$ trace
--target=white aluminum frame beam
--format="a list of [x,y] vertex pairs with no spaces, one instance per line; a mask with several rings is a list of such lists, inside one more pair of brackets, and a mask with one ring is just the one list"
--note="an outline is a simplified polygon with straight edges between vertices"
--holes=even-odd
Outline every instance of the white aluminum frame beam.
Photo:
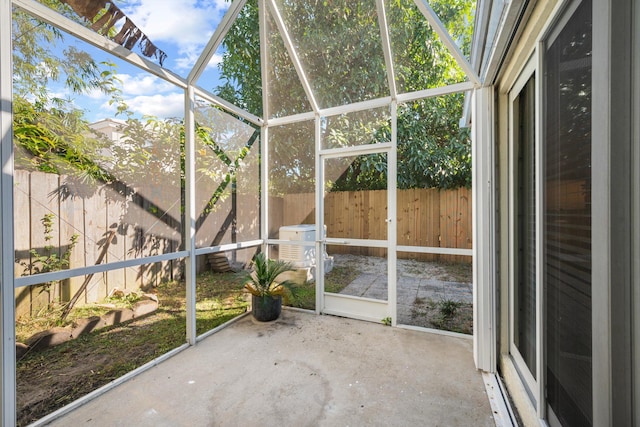
[[188,84],[191,84],[199,78],[206,68],[209,62],[222,42],[227,33],[234,23],[237,17],[246,3],[246,0],[235,0],[225,14],[222,19],[211,38],[205,47],[202,53],[194,65],[186,80]]
[[316,99],[297,52],[294,46],[283,19],[275,3],[275,0],[269,0],[268,5],[273,17],[280,32],[280,34],[302,85],[314,112],[319,112],[319,106]]
[[194,93],[205,100],[233,114],[250,122],[259,127],[263,125],[264,121],[260,118],[240,108],[202,88],[197,86],[193,86]]
[[355,156],[374,153],[387,152],[393,149],[393,146],[391,142],[387,142],[383,143],[370,144],[366,145],[336,148],[319,150],[319,154],[324,158],[335,158]]
[[328,117],[373,109],[385,107],[389,107],[392,101],[391,96],[362,101],[350,104],[322,109],[319,112],[320,116],[324,117]]
[[387,240],[362,239],[348,238],[336,238],[326,237],[325,241],[327,245],[357,246],[360,247],[383,248],[387,248],[388,244]]
[[[640,284],[640,7],[636,7],[634,11],[632,34],[633,46],[632,51],[636,53],[632,59],[633,63],[632,74],[635,78],[632,84],[633,89],[632,120],[635,125],[632,138],[635,142],[632,146],[632,162],[633,166],[632,185],[632,209],[633,217],[632,230],[633,234],[632,239],[633,245],[632,249],[633,283]],[[634,347],[633,345],[634,363],[633,369],[634,375],[634,400],[633,404],[636,409],[634,415],[634,421],[636,425],[640,425],[640,316],[636,315],[634,319],[633,332]],[[636,288],[634,295],[634,313],[640,313],[640,291]]]
[[16,288],[71,278],[90,274],[94,274],[148,264],[179,259],[188,256],[188,251],[180,251],[170,253],[126,260],[93,265],[89,266],[56,271],[21,277],[17,277],[13,280]]
[[391,142],[392,146],[387,155],[387,217],[386,221],[387,225],[387,252],[388,278],[387,295],[389,315],[391,318],[391,325],[396,327],[397,323],[397,217],[397,145],[397,136],[398,130],[397,121],[397,101],[393,100],[391,104]]
[[[412,92],[397,94],[397,103],[400,104],[428,98],[453,94],[472,90],[478,86],[472,82],[466,81],[442,87],[428,89]],[[390,106],[393,98],[389,96],[385,97],[379,98],[318,110],[319,117],[329,117],[357,112]],[[311,111],[306,113],[301,113],[289,116],[274,118],[267,120],[270,126],[289,124],[304,121],[314,120],[315,116],[315,112]]]
[[397,248],[397,252],[409,252],[429,254],[453,255],[466,256],[473,256],[473,249],[454,248],[438,247],[416,246],[410,246],[399,245]]
[[281,117],[269,119],[269,126],[278,126],[296,123],[315,120],[317,114],[312,111],[309,112],[296,114],[280,118]]
[[[264,0],[258,0],[259,27],[260,52],[262,85],[262,96],[263,116],[264,126],[270,116],[269,105],[267,101],[268,95],[269,80],[268,69],[268,57],[267,42],[268,38],[267,27],[267,16],[268,12]],[[263,143],[264,146],[265,139],[260,139]]]
[[[268,37],[267,28],[267,17],[268,11],[264,0],[258,0],[259,18],[259,24],[261,64],[263,117],[265,119],[261,128],[260,143],[260,151],[261,157],[260,166],[260,186],[261,190],[260,195],[260,237],[265,243],[269,236],[268,211],[269,213],[269,193],[268,189],[269,183],[268,178],[267,167],[269,163],[268,148],[269,129],[267,119],[270,115],[268,99],[268,89],[269,84],[268,69],[268,58],[267,41]],[[266,250],[268,244],[264,243],[263,250]]]
[[195,168],[195,119],[194,115],[195,101],[195,95],[192,85],[185,90],[185,117],[184,121],[185,143],[185,221],[183,225],[185,248],[189,254],[185,261],[186,310],[186,341],[191,345],[196,344],[196,269],[197,263],[195,251],[196,219],[195,200],[196,196],[195,189],[196,185],[194,166]]
[[493,373],[497,368],[497,309],[494,252],[495,248],[494,185],[493,122],[492,108],[493,104],[493,87],[485,87],[474,90],[473,115],[475,124],[472,128],[473,232],[473,271],[474,359],[477,369]]
[[453,94],[472,90],[478,86],[472,82],[467,81],[446,86],[401,94],[398,95],[398,103],[410,102],[423,99]]
[[480,86],[481,81],[478,75],[457,45],[453,40],[442,22],[426,0],[414,0],[416,5],[440,37],[441,41],[443,42],[470,80]]
[[77,38],[94,46],[95,47],[108,52],[119,58],[183,89],[186,89],[187,84],[186,80],[174,73],[161,67],[153,62],[142,57],[99,34],[59,14],[53,10],[43,5],[32,0],[13,0],[14,4],[42,20],[68,32]]
[[315,311],[319,315],[325,308],[324,287],[325,268],[324,261],[324,256],[326,245],[324,229],[324,188],[325,182],[324,165],[324,161],[321,155],[322,135],[322,123],[320,115],[316,114],[315,121],[315,142],[314,146],[315,154],[315,177],[316,181],[315,190],[315,215],[316,233],[316,277],[319,279],[315,281],[316,292]]
[[395,100],[397,96],[397,90],[395,72],[393,60],[392,49],[389,37],[389,28],[384,5],[384,0],[376,0],[376,6],[381,36],[382,47],[387,71],[387,75],[391,98]]
[[195,255],[204,255],[212,253],[217,253],[221,252],[232,251],[240,249],[246,249],[258,246],[264,244],[264,240],[262,239],[255,240],[237,243],[233,243],[221,245],[195,249]]
[[15,319],[14,265],[13,206],[13,141],[12,118],[12,61],[11,35],[12,31],[12,6],[10,0],[0,0],[0,77],[0,145],[0,156],[2,168],[0,179],[0,211],[3,213],[0,218],[0,356],[0,426],[11,426],[16,424],[16,386]]

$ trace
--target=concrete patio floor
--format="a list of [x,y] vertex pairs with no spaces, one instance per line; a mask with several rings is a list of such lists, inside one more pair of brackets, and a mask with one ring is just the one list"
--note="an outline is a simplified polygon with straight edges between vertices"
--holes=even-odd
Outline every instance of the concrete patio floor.
[[329,316],[322,316],[285,309],[280,319],[270,323],[258,323],[248,316],[201,341],[197,344],[93,400],[49,424],[55,426],[310,426],[495,426],[481,373],[474,368],[471,339],[446,336]]

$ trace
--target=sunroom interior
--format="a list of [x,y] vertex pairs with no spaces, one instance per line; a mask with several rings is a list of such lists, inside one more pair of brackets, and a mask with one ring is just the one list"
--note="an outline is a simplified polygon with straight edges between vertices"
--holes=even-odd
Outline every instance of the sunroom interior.
[[[474,183],[488,172],[481,165],[487,154],[476,143],[485,136],[475,123],[483,123],[489,100],[471,63],[475,1],[402,0],[287,1],[287,0],[239,0],[200,6],[180,12],[140,1],[129,6],[112,1],[2,0],[0,66],[2,78],[2,379],[3,425],[11,425],[21,410],[10,397],[20,376],[37,386],[34,368],[59,339],[72,354],[82,339],[98,329],[89,320],[117,312],[124,326],[139,314],[149,328],[138,360],[132,356],[128,368],[117,367],[111,379],[169,353],[185,349],[251,309],[236,272],[249,268],[258,251],[296,266],[285,305],[317,313],[460,337],[473,335],[475,367],[492,372],[495,365],[495,331],[486,325],[491,321],[487,228],[474,227],[489,210]],[[98,345],[110,352],[127,334]],[[119,330],[102,319],[103,331]],[[58,408],[71,401],[58,397]]]

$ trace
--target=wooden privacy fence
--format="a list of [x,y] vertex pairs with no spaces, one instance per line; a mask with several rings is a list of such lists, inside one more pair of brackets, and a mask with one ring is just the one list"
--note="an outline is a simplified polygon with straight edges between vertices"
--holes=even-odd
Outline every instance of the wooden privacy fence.
[[[460,188],[449,190],[427,189],[397,190],[397,245],[402,246],[472,249],[472,210],[471,189]],[[335,238],[376,239],[387,239],[387,227],[386,220],[388,216],[386,189],[372,191],[334,192],[325,195],[325,222],[327,229],[327,236]],[[311,193],[287,195],[272,204],[270,215],[272,238],[280,225],[286,225],[315,223],[315,196]],[[438,260],[454,262],[471,262],[471,256],[462,256],[427,254],[419,254],[411,252],[399,252],[398,257],[428,260]],[[384,249],[346,246],[332,246],[330,252],[335,253],[347,253],[377,256],[384,256]],[[281,208],[281,215],[273,211]]]
[[[53,247],[52,252],[61,257],[69,248],[72,236],[77,236],[77,242],[70,252],[69,264],[71,268],[75,268],[142,257],[176,251],[180,242],[180,231],[174,229],[175,224],[166,224],[146,211],[146,207],[133,204],[108,186],[91,189],[85,187],[85,194],[77,188],[78,194],[64,196],[69,177],[45,173],[16,170],[14,176],[14,219],[15,277],[36,273],[41,264],[34,262],[35,258],[31,251],[37,252],[40,256],[49,254],[46,247]],[[81,299],[82,302],[93,302],[106,297],[113,288],[136,290],[144,286],[157,284],[162,279],[172,277],[178,265],[169,261],[153,264],[115,270],[93,275]],[[32,314],[56,301],[68,301],[83,283],[86,277],[75,277],[55,284],[47,289],[37,285],[16,288],[16,316]],[[42,221],[46,214],[51,216],[51,232],[47,238]],[[114,237],[108,239],[113,231]]]
[[[14,217],[15,277],[36,273],[32,250],[43,256],[48,245],[60,258],[68,249],[73,235],[79,239],[70,253],[70,269],[174,252],[179,249],[181,237],[181,213],[180,190],[176,185],[143,183],[133,195],[125,196],[115,188],[106,185],[87,189],[65,176],[17,170],[14,176]],[[456,248],[472,249],[471,204],[471,189],[460,188],[455,190],[419,189],[397,191],[397,243],[401,246]],[[259,199],[256,194],[237,194],[233,197],[221,197],[212,209],[206,205],[216,190],[215,186],[198,184],[196,188],[197,208],[201,213],[196,232],[196,247],[200,247],[259,239]],[[325,220],[329,238],[386,239],[387,191],[332,192],[325,197]],[[106,297],[113,288],[139,289],[180,275],[181,261],[169,261],[93,274],[80,302],[94,302]],[[282,198],[274,197],[269,198],[269,237],[277,238],[280,225],[310,224],[315,222],[315,194],[292,194]],[[42,286],[29,286],[16,289],[16,312],[18,316],[32,314],[56,301],[68,301],[82,284],[86,277],[75,277],[44,290]],[[344,246],[331,246],[329,253],[351,253],[383,257],[385,249]],[[470,262],[470,257],[399,252],[399,257],[460,262]],[[48,238],[41,220],[46,214],[53,218]],[[67,187],[71,181],[74,186],[71,196]],[[203,257],[201,267],[206,267]]]
[[[40,256],[47,254],[47,245],[60,258],[68,250],[72,236],[77,235],[77,242],[70,252],[70,269],[170,253],[179,250],[182,232],[181,218],[181,200],[179,184],[163,184],[143,183],[127,196],[108,185],[82,188],[80,184],[66,176],[17,170],[14,175],[14,217],[15,277],[36,273],[41,264],[35,261],[34,251]],[[221,197],[213,208],[205,208],[216,188],[203,184],[197,186],[197,207],[201,213],[195,238],[197,247],[259,239],[259,200],[256,195],[239,194],[235,197]],[[158,284],[162,281],[177,278],[181,273],[182,261],[176,260],[119,269],[93,275],[80,300],[85,303],[98,301],[107,296],[115,288],[135,290]],[[85,277],[75,277],[46,288],[39,285],[16,288],[16,316],[35,313],[55,301],[68,301],[84,282]],[[45,215],[51,216],[51,231],[47,237],[42,220]],[[199,268],[206,268],[206,257],[199,257]],[[75,186],[69,193],[68,188],[71,182]]]

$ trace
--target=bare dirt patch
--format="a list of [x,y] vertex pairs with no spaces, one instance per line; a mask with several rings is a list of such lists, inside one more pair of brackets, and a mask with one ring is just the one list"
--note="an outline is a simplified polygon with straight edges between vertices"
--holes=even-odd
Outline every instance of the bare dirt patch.
[[[451,282],[472,283],[472,270],[470,264],[439,261],[424,261],[408,259],[397,259],[398,276],[420,277],[429,278],[435,280]],[[335,263],[334,267],[347,267],[355,269],[363,273],[383,275],[387,273],[387,262],[386,258],[359,255],[343,254],[334,256]]]
[[[397,259],[397,276],[399,289],[397,298],[398,304],[398,322],[409,325],[469,334],[473,334],[473,308],[471,302],[472,264],[415,260],[409,259]],[[367,274],[377,276],[385,276],[387,272],[387,262],[386,258],[356,255],[341,255],[334,256],[335,262],[334,269],[349,269],[359,274]],[[430,290],[425,293],[425,287]]]
[[411,311],[412,325],[428,328],[443,330],[471,335],[473,332],[473,304],[446,300],[435,301],[431,299],[424,299],[416,298]]

